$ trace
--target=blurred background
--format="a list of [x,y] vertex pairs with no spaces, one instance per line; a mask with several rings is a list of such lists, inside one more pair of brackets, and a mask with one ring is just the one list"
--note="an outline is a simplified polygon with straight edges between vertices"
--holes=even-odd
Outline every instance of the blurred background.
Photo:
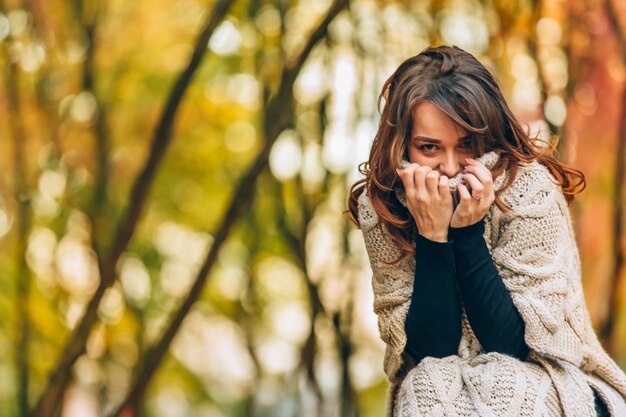
[[624,307],[624,181],[626,165],[626,3],[620,0],[425,0],[421,1],[325,0],[0,0],[0,414],[4,416],[71,417],[382,416],[388,387],[382,367],[384,350],[372,309],[371,275],[361,233],[346,217],[348,187],[360,178],[356,165],[366,161],[378,121],[377,97],[384,81],[401,62],[431,44],[455,44],[473,53],[495,73],[510,104],[531,133],[559,137],[559,159],[584,171],[589,185],[571,208],[582,258],[585,294],[594,325],[604,345],[622,367],[626,366],[626,311]]

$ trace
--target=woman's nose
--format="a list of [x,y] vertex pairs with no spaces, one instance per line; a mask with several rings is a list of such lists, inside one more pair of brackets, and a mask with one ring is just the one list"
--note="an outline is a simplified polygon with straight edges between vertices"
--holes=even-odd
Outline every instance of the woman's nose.
[[455,156],[449,156],[442,161],[440,165],[440,172],[450,178],[454,177],[458,173],[460,172],[462,168],[459,162],[459,159]]

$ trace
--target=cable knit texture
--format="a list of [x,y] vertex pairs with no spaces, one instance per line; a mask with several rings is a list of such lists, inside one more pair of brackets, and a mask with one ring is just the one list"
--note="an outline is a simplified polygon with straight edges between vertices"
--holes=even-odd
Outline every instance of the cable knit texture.
[[[485,217],[485,240],[501,277],[525,323],[525,340],[530,350],[527,360],[521,361],[505,354],[484,351],[472,330],[463,306],[461,310],[462,335],[457,354],[443,358],[426,357],[417,365],[405,351],[406,339],[404,327],[413,289],[415,258],[408,255],[395,265],[384,264],[398,258],[400,251],[381,224],[366,191],[360,194],[358,216],[373,273],[374,311],[377,315],[381,339],[386,343],[384,369],[391,383],[387,407],[387,417],[450,416],[494,417],[507,416],[544,416],[595,417],[593,389],[597,391],[606,404],[612,416],[626,416],[626,375],[602,348],[592,327],[582,288],[580,261],[569,211],[561,188],[545,166],[537,162],[520,164],[515,181],[499,197],[514,210],[505,213],[493,205]],[[479,158],[487,167],[493,168],[499,156],[491,152]],[[507,180],[508,172],[493,180],[495,189],[500,189]],[[404,190],[398,187],[395,195],[406,206]]]

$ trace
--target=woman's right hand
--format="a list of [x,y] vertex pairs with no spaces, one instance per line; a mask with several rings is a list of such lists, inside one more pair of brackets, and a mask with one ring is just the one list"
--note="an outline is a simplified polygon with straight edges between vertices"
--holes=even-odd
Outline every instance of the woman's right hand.
[[427,166],[422,166],[416,163],[412,163],[405,168],[396,170],[403,183],[406,194],[407,207],[415,220],[419,234],[433,241],[443,242],[447,241],[448,230],[453,212],[452,196],[449,189],[448,178]]

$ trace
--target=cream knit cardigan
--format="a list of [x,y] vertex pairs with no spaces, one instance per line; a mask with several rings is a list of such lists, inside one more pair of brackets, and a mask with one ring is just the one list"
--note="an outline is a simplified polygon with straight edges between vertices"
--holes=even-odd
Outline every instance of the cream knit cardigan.
[[[580,260],[568,207],[560,186],[545,166],[537,162],[520,165],[515,182],[499,196],[514,211],[503,213],[494,203],[485,218],[485,240],[501,277],[525,323],[525,340],[531,352],[525,362],[497,352],[484,352],[473,332],[462,307],[462,335],[457,354],[444,358],[425,357],[417,366],[405,351],[406,337],[404,326],[413,290],[415,259],[409,255],[395,265],[387,265],[381,261],[398,259],[399,250],[381,224],[366,192],[362,192],[358,200],[358,216],[373,273],[374,310],[377,315],[381,339],[386,343],[384,369],[391,383],[387,406],[387,417],[464,416],[498,417],[503,416],[544,416],[595,417],[592,387],[607,404],[612,416],[626,416],[626,376],[602,348],[594,332],[585,303],[581,281]],[[491,169],[497,161],[498,155],[489,152],[482,160]],[[508,172],[493,180],[495,189],[500,189],[507,179]],[[403,189],[397,189],[396,196],[406,206]]]

